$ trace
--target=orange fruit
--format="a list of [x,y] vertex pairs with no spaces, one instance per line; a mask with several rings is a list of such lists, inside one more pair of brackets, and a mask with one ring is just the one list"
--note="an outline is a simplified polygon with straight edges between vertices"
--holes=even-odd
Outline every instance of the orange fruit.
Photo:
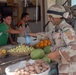
[[0,51],[0,55],[2,55],[2,51]]
[[47,43],[44,43],[44,47],[47,46]]
[[48,45],[51,45],[51,42],[48,42]]
[[37,44],[36,46],[38,49],[39,45],[39,44]]
[[43,41],[41,39],[40,44],[43,44]]
[[38,45],[40,46],[41,49],[43,46],[43,44]]
[[48,40],[44,40],[44,43],[48,43]]

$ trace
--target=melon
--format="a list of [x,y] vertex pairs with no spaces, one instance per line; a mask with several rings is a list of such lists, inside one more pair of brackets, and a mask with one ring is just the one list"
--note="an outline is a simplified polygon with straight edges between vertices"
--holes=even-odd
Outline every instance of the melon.
[[35,50],[31,52],[30,57],[33,59],[40,59],[44,57],[44,51],[41,49],[35,49]]
[[46,56],[48,55],[45,55],[42,59],[49,64],[51,63],[51,59]]
[[47,54],[51,52],[50,47],[51,49],[51,46],[47,46],[43,48],[45,49],[44,50],[45,54]]

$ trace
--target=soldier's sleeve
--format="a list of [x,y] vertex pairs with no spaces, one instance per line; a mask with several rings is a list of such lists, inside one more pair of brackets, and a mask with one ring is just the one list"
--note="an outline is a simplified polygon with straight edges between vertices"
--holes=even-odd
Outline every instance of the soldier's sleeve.
[[36,34],[36,35],[39,40],[42,39],[43,40],[48,38],[48,37],[47,33],[41,32],[39,33]]
[[61,59],[63,63],[66,62],[64,63],[71,62],[71,56],[72,58],[75,54],[76,56],[76,50],[72,49],[72,45],[70,44],[72,44],[76,45],[76,41],[75,43],[76,40],[75,35],[75,31],[70,27],[65,27],[63,30],[62,37],[65,42],[67,46],[62,48],[63,49],[59,50],[60,56],[61,54]]

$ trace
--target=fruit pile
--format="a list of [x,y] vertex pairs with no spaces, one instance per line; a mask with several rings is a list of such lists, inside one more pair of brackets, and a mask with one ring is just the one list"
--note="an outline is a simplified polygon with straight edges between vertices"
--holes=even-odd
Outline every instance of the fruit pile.
[[48,39],[44,40],[40,40],[40,42],[36,44],[36,48],[41,48],[51,45],[51,41]]
[[3,49],[0,49],[0,58],[5,56],[7,53],[7,51]]
[[[23,53],[21,54],[27,54],[27,55],[31,53],[32,49],[33,50],[35,49],[32,47],[27,46],[23,45],[20,45],[16,47],[9,50],[8,51],[9,54],[14,53],[17,54],[15,53],[19,54]],[[14,55],[15,54],[13,54],[13,55]]]

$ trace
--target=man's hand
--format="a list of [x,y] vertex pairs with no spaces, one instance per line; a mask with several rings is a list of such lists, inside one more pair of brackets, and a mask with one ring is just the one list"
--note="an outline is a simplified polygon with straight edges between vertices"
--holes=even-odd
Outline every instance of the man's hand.
[[17,45],[17,42],[13,42],[15,41],[11,42],[11,44],[16,45]]
[[59,57],[60,53],[59,55],[59,51],[55,51],[50,53],[49,52],[48,57],[52,60],[54,60]]

